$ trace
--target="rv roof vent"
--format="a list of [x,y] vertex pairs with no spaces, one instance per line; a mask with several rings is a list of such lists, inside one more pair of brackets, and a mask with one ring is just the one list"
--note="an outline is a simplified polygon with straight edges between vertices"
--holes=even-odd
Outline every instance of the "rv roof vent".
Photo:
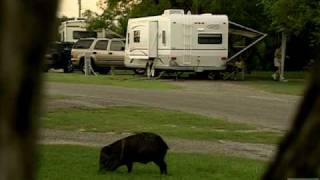
[[172,14],[177,15],[184,15],[184,10],[180,9],[167,9],[169,10],[165,10],[163,15],[174,15]]
[[200,15],[207,15],[205,16],[213,15],[210,13],[205,13]]

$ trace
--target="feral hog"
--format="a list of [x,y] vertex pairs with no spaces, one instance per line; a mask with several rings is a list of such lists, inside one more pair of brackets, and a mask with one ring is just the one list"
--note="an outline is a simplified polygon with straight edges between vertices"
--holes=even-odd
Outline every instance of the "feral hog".
[[119,166],[126,165],[129,173],[132,171],[132,167],[134,162],[139,162],[145,164],[152,161],[159,166],[161,174],[167,174],[167,166],[164,160],[166,153],[169,148],[162,138],[158,135],[153,133],[139,133],[122,139],[115,142],[110,145],[106,146],[101,149],[99,165],[100,165],[99,171],[115,171]]

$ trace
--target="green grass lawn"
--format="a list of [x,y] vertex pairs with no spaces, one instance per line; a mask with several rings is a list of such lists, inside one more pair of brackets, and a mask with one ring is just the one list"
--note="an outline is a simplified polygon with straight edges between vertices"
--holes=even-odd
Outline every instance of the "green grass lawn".
[[251,74],[247,74],[246,76],[246,80],[245,81],[237,82],[238,84],[251,86],[255,88],[269,92],[282,94],[295,95],[301,95],[303,94],[306,83],[306,78],[307,80],[308,73],[304,72],[286,72],[285,74],[285,78],[289,81],[287,82],[282,82],[274,81],[271,76],[273,72],[269,71],[271,72],[252,72]]
[[158,133],[165,136],[189,139],[208,140],[230,140],[242,142],[263,143],[277,143],[281,137],[279,133],[255,131],[256,126],[245,124],[228,122],[223,120],[215,119],[204,116],[194,114],[147,107],[112,107],[104,109],[65,109],[47,113],[43,120],[42,126],[46,128],[70,130],[80,130],[92,132],[114,132],[118,133],[127,132],[135,132],[148,131]]
[[103,85],[107,85],[123,87],[131,88],[150,89],[168,90],[169,89],[181,89],[181,87],[172,84],[162,80],[148,80],[147,78],[140,76],[134,76],[130,74],[118,75],[109,75],[87,76],[82,75],[84,74],[78,73],[46,73],[45,76],[46,81],[53,82],[73,83],[88,84]]
[[214,155],[206,155],[179,153],[170,153],[170,149],[166,157],[166,161],[168,166],[168,176],[161,176],[159,169],[155,164],[151,163],[146,165],[135,163],[131,174],[126,173],[126,167],[122,167],[113,173],[101,174],[97,174],[98,168],[99,148],[65,145],[45,145],[41,147],[41,155],[39,163],[38,179],[43,180],[105,180],[109,179],[116,180],[128,179],[132,180],[153,179],[166,179],[201,180],[213,179],[217,180],[222,179],[248,180],[259,179],[265,168],[265,163],[260,161],[242,158]]
[[[85,84],[107,85],[123,87],[131,88],[150,89],[166,90],[171,89],[182,89],[182,87],[167,82],[167,80],[149,80],[142,76],[135,76],[131,73],[123,71],[127,73],[121,74],[111,75],[87,76],[82,75],[84,74],[78,73],[67,74],[63,73],[45,73],[45,79],[50,82],[78,83]],[[273,81],[271,76],[273,72],[256,71],[246,75],[246,80],[237,82],[235,83],[242,85],[246,85],[262,90],[269,92],[282,94],[297,95],[302,95],[304,90],[308,73],[304,72],[286,72],[285,76],[288,82],[281,82]]]

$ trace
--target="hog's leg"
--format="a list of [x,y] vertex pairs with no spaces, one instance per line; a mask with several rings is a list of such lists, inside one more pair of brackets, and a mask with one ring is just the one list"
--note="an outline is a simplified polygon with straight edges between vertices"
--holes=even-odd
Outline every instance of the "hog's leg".
[[167,174],[167,166],[164,160],[157,160],[153,162],[158,165],[160,169],[161,174]]
[[130,173],[132,171],[133,163],[131,162],[129,163],[126,164],[126,165],[128,169],[128,173]]

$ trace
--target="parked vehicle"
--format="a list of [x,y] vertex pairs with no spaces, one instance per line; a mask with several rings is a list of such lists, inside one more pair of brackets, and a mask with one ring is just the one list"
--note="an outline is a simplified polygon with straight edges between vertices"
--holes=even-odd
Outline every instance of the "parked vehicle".
[[71,51],[73,44],[73,43],[58,42],[54,42],[50,44],[50,45],[45,56],[45,71],[47,71],[51,68],[58,69],[63,69],[65,73],[72,72],[73,70],[72,64],[71,61]]
[[72,56],[71,60],[74,67],[77,67],[82,70],[83,69],[85,57],[86,53],[90,54],[91,64],[94,70],[103,73],[107,73],[110,71],[110,67],[124,67],[124,59],[125,39],[118,39],[96,38],[84,38],[86,39],[81,39],[76,42],[73,47],[71,52]]
[[74,43],[78,40],[82,38],[101,38],[106,36],[105,31],[103,29],[95,31],[88,31],[87,28],[87,23],[85,20],[85,18],[74,18],[76,19],[69,20],[62,22],[60,26],[59,27],[59,31],[60,41],[63,42],[70,42]]
[[226,61],[228,58],[228,17],[225,15],[214,15],[208,14],[198,15],[184,14],[184,10],[165,10],[163,15],[150,17],[130,19],[128,23],[127,40],[125,55],[125,66],[132,68],[153,68],[163,70],[186,71],[192,71],[199,72],[215,70],[224,70],[226,66]]
[[[267,35],[246,27],[230,22],[227,15],[214,15],[210,14],[192,15],[189,11],[186,15],[183,10],[175,9],[165,10],[162,15],[157,16],[129,19],[128,23],[126,39],[125,62],[125,66],[131,68],[145,68],[148,76],[155,76],[155,70],[176,71],[191,71],[201,73],[205,73],[209,74],[226,70],[227,66],[227,62],[242,53],[236,54],[228,59],[229,51],[229,26],[230,24],[254,33],[254,37],[263,36],[253,43],[257,43]],[[254,46],[251,43],[247,48]],[[233,32],[238,33],[241,31],[234,31]]]

